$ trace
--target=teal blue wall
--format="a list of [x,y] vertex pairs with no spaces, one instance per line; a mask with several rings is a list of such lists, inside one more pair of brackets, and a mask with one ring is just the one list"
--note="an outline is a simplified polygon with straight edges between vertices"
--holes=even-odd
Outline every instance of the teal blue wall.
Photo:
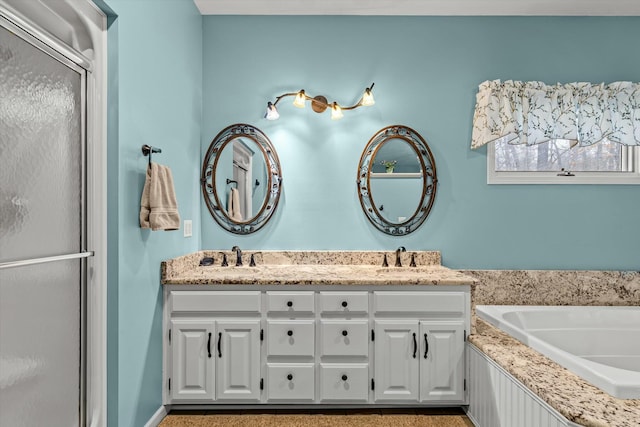
[[[640,186],[487,186],[486,181],[486,149],[470,151],[472,116],[478,84],[487,79],[539,80],[550,82],[639,80],[640,58],[633,49],[640,41],[640,18],[539,17],[203,17],[204,59],[202,153],[220,130],[231,123],[246,122],[260,127],[274,143],[282,164],[284,193],[280,205],[269,224],[253,236],[237,236],[221,230],[202,205],[202,248],[231,248],[235,243],[246,249],[391,249],[403,244],[408,250],[441,249],[445,265],[456,268],[555,269],[640,269]],[[399,123],[414,128],[428,141],[436,160],[440,183],[432,214],[417,232],[402,238],[383,235],[370,225],[361,210],[356,193],[356,170],[360,155],[370,137],[382,127]],[[281,119],[272,123],[262,118],[267,101],[282,93],[303,88],[311,95],[322,94],[345,105],[356,101],[370,82],[375,82],[376,106],[346,112],[342,121],[332,122],[328,115],[293,108],[287,99],[279,105]]]
[[[191,0],[107,0],[117,17],[108,29],[109,73],[108,141],[109,145],[109,217],[108,396],[108,426],[139,427],[145,424],[162,404],[162,291],[160,283],[160,261],[195,251],[199,248],[200,198],[198,186],[201,113],[202,59],[202,19]],[[147,161],[139,149],[145,144],[161,147],[162,153],[153,156],[154,161],[167,165],[172,169],[181,219],[194,219],[194,238],[184,238],[181,230],[171,232],[143,230],[139,227],[138,214]]]

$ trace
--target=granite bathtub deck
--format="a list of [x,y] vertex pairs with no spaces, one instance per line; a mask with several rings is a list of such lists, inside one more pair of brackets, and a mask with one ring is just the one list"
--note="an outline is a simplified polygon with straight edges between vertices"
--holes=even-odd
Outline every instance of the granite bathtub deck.
[[482,320],[476,319],[476,332],[469,336],[469,341],[570,421],[589,427],[636,427],[640,425],[640,399],[617,399],[590,384],[544,356]]
[[[235,268],[235,252],[225,252],[230,266],[221,268],[222,253],[217,251],[202,251],[163,262],[161,280],[163,284],[172,285],[186,284],[193,285],[382,285],[475,285],[476,279],[454,270],[449,269],[440,265],[440,253],[433,251],[405,252],[401,254],[403,267],[394,267],[395,253],[391,252],[307,251],[290,252],[280,251],[272,251],[254,252],[257,267],[248,267],[251,252],[243,254],[243,266]],[[200,260],[206,257],[213,257],[213,266],[199,266]],[[386,255],[390,267],[382,267],[382,259]],[[413,253],[417,266],[409,267]]]

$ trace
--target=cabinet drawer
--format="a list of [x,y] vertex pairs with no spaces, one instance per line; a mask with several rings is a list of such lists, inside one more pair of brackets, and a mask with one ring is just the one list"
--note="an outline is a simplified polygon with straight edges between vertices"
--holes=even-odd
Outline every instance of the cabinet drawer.
[[368,320],[336,320],[322,319],[320,328],[321,340],[321,346],[320,350],[321,356],[355,356],[368,357],[369,344],[368,343],[369,335]]
[[328,364],[322,363],[320,366],[320,401],[360,401],[364,402],[368,401],[368,395],[369,373],[368,364]]
[[314,293],[306,291],[288,291],[284,292],[278,291],[268,291],[266,296],[267,300],[267,311],[269,312],[314,313]]
[[260,291],[193,291],[171,291],[169,298],[170,308],[171,312],[189,312],[193,311],[204,312],[231,312],[260,313],[261,309],[261,296]]
[[267,334],[266,338],[267,344],[267,356],[304,356],[313,357],[315,345],[314,320],[268,320],[267,325]]
[[405,312],[417,312],[444,313],[463,315],[465,308],[465,292],[449,291],[417,292],[398,292],[390,291],[388,292],[380,291],[373,294],[373,308],[375,314],[382,313]]
[[319,296],[320,300],[320,312],[323,313],[356,314],[366,314],[368,311],[368,292],[320,292]]
[[314,364],[310,363],[301,364],[267,364],[267,400],[272,401],[284,400],[291,401],[312,401],[315,399],[314,368]]

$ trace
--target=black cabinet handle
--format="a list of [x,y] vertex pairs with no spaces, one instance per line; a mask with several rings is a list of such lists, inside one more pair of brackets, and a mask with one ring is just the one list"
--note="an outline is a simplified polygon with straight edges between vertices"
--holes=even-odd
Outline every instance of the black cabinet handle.
[[220,331],[219,335],[217,348],[218,352],[218,357],[220,358],[222,357],[221,350],[221,342],[222,334]]
[[343,381],[347,381],[348,378],[346,374],[345,376],[344,373],[341,378]]
[[287,378],[290,382],[293,378],[293,375],[292,374],[288,374],[287,377]]
[[426,332],[424,335],[425,347],[424,359],[428,359],[427,358],[429,347],[427,336]]
[[346,337],[348,335],[348,331],[347,330],[343,330],[342,333],[342,335]]
[[291,337],[293,335],[293,331],[292,330],[288,330],[287,333],[287,335]]
[[417,350],[417,346],[416,333],[413,333],[413,341],[414,345],[413,358],[416,358]]
[[348,306],[348,302],[347,301],[343,301],[341,305],[342,305],[342,307],[346,308]]
[[293,306],[293,302],[292,301],[288,301],[287,304],[288,307],[292,307]]
[[211,358],[211,339],[212,333],[209,332],[208,335],[207,350],[208,354],[208,358]]

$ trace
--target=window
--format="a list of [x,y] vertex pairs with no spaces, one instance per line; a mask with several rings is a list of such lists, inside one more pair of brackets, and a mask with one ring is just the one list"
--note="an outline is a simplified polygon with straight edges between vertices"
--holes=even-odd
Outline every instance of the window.
[[549,85],[538,81],[525,82],[492,80],[481,83],[476,96],[471,146],[474,150],[487,144],[488,148],[487,180],[489,184],[640,184],[640,88],[640,84],[625,81],[602,83],[579,82]]
[[590,146],[580,147],[574,140],[556,139],[548,142],[534,145],[512,144],[502,141],[488,144],[487,179],[488,184],[640,184],[640,147],[623,145],[606,140]]

